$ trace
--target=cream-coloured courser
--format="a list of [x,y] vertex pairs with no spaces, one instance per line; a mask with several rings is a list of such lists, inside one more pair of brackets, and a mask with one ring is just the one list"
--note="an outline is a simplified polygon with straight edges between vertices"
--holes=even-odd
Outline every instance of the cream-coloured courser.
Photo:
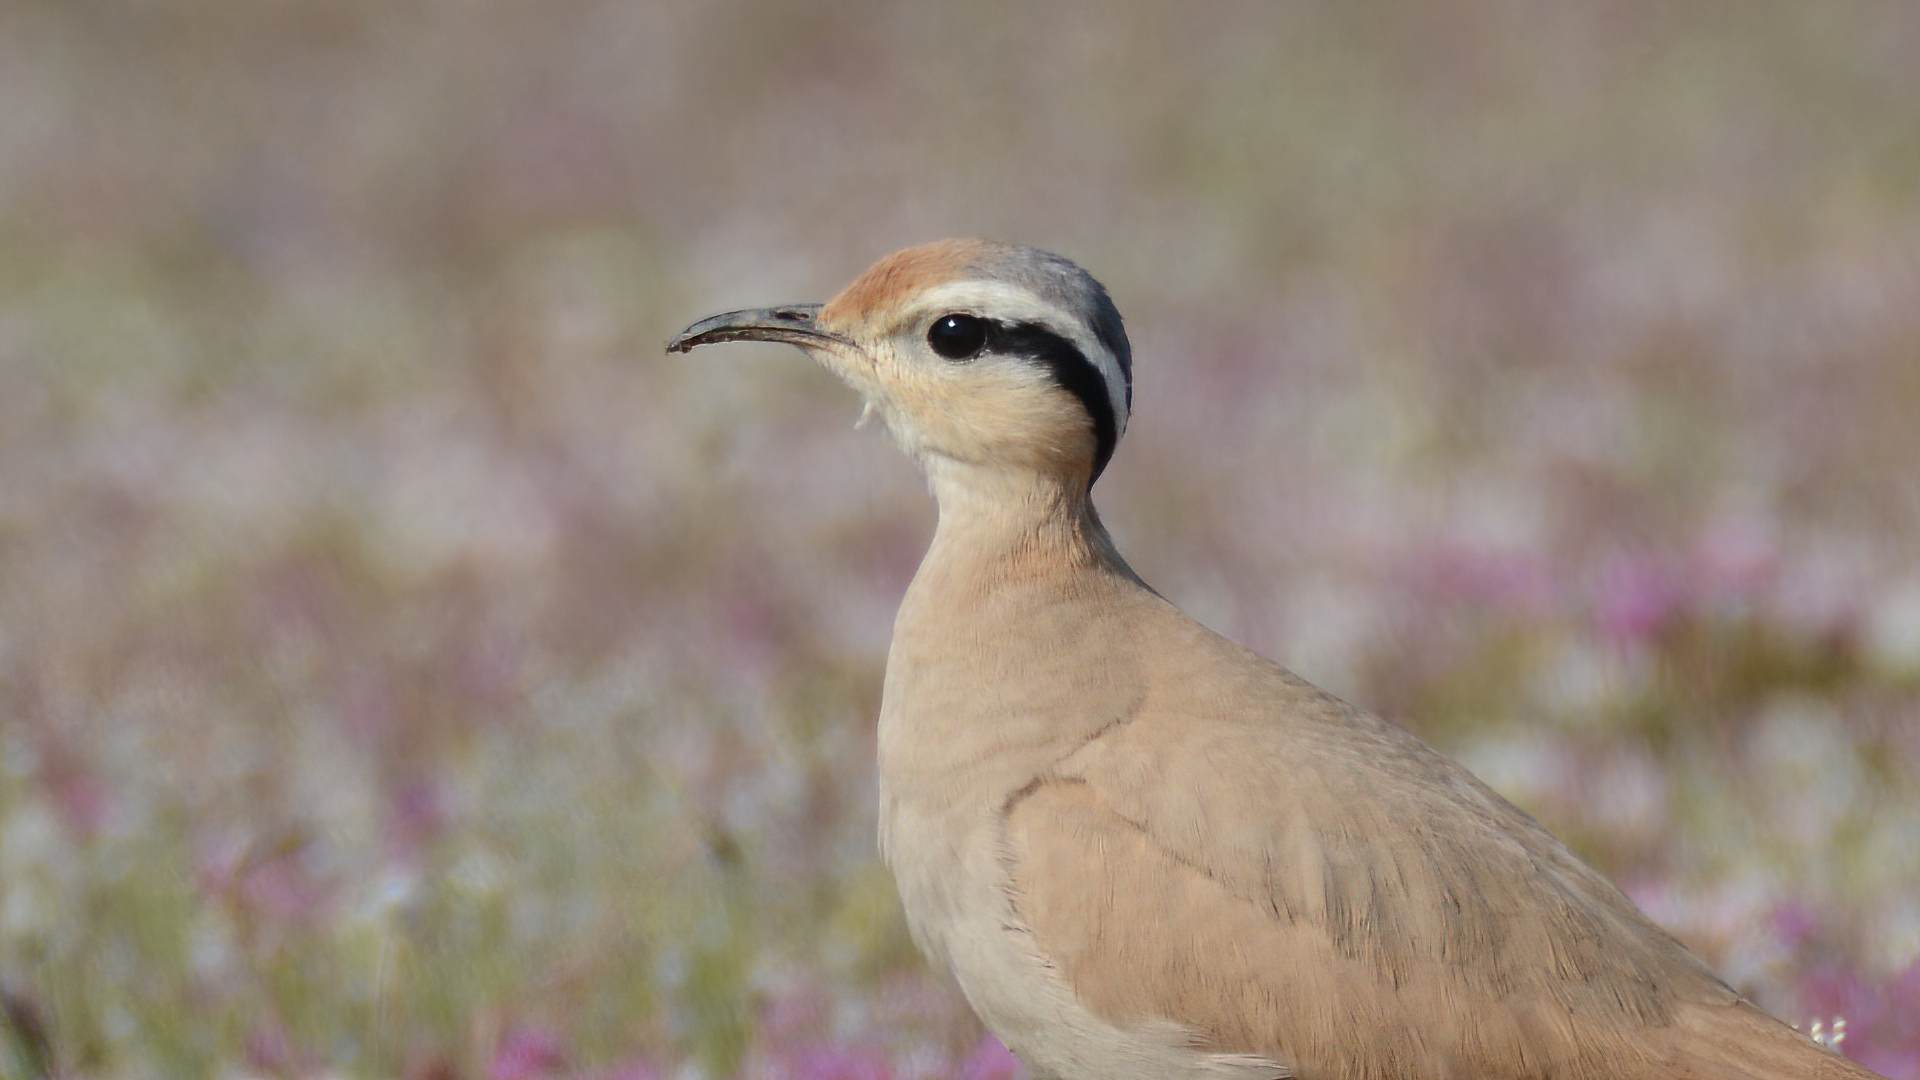
[[880,717],[881,844],[920,948],[954,976],[978,1015],[1041,1077],[1101,1080],[1240,1078],[1777,1080],[1873,1076],[1750,1005],[1531,818],[1409,732],[1349,705],[1199,625],[1145,585],[1121,558],[1090,503],[1090,491],[1126,426],[1131,394],[1130,345],[1106,290],[1069,260],[1025,247],[950,240],[890,254],[828,303],[731,312],[698,322],[668,345],[673,352],[729,340],[794,343],[858,390],[927,474],[940,511],[935,537],[897,616]]

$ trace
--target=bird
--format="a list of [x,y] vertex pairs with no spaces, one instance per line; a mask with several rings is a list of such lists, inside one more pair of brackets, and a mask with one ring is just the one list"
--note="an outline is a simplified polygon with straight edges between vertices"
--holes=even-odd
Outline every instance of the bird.
[[699,320],[668,342],[669,353],[743,339],[793,344],[852,387],[924,472],[939,512],[932,539],[898,609],[882,687],[877,736],[880,843],[915,943],[932,965],[950,974],[976,1015],[1041,1080],[1858,1080],[1876,1075],[1757,1008],[1530,816],[1407,729],[1354,706],[1198,623],[1145,583],[1121,556],[1091,499],[1132,414],[1132,352],[1122,319],[1106,288],[1072,260],[1032,246],[955,238],[889,253],[826,302],[731,311]]

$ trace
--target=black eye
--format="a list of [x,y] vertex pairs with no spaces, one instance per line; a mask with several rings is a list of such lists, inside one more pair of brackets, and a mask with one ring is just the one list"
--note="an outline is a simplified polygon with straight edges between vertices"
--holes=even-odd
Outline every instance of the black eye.
[[935,352],[950,360],[965,360],[977,355],[985,346],[988,326],[986,320],[966,314],[948,314],[936,320],[928,331],[928,341]]

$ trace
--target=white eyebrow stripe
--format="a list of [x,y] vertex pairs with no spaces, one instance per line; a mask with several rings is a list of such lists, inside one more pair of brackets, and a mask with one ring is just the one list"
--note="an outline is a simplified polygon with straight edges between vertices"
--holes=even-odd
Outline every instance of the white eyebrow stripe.
[[1118,362],[1083,319],[1070,310],[1049,303],[1024,288],[994,281],[964,280],[939,285],[923,293],[916,304],[931,319],[956,310],[1007,323],[1035,323],[1072,342],[1103,378],[1114,423],[1116,439],[1124,434],[1129,417],[1127,379]]

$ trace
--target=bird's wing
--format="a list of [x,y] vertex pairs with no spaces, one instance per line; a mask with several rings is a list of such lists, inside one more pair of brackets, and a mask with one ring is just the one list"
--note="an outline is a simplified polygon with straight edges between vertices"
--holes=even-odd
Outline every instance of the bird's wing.
[[1094,1011],[1119,1024],[1173,1021],[1190,1028],[1203,1048],[1265,1055],[1295,1065],[1302,1077],[1750,1078],[1870,1076],[1751,1007],[1533,820],[1406,731],[1359,712],[1220,638],[1199,637],[1141,662],[1162,665],[1141,705],[1020,792],[1005,807],[1004,857],[1010,900],[1035,946]]

